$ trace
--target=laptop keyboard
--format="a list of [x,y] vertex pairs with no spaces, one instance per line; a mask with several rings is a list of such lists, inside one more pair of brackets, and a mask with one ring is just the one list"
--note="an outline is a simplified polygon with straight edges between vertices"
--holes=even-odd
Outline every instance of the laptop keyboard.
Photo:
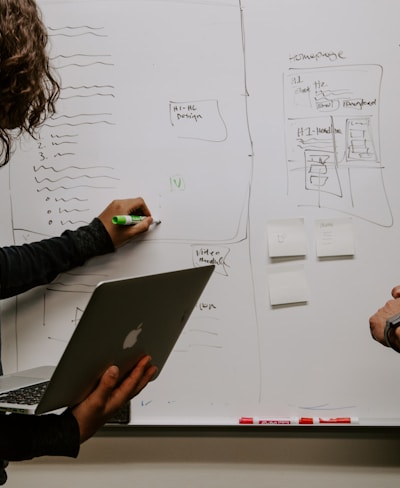
[[50,381],[45,381],[45,382],[23,387],[0,395],[0,403],[9,403],[30,405],[34,405],[38,403],[42,396],[49,382]]
[[[24,405],[36,405],[40,400],[44,393],[49,381],[45,381],[40,383],[20,388],[6,393],[0,394],[0,403],[6,403]],[[107,424],[128,424],[130,420],[130,403],[129,401],[121,407],[107,422]]]

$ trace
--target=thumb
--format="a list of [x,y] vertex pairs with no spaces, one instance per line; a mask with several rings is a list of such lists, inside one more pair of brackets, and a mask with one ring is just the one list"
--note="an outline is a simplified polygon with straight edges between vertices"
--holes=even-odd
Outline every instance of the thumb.
[[392,295],[394,299],[395,297],[395,299],[400,297],[400,285],[396,286],[392,289]]

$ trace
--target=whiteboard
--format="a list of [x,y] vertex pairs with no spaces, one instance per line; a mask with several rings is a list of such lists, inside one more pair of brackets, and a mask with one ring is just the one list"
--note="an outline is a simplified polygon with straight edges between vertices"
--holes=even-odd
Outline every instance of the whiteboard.
[[396,387],[400,357],[371,340],[368,319],[390,296],[390,289],[399,282],[398,115],[399,111],[400,37],[397,22],[400,8],[391,0],[339,0],[335,2],[308,0],[180,0],[39,1],[49,30],[52,61],[63,84],[56,115],[45,123],[37,140],[23,138],[9,166],[1,170],[2,228],[2,244],[31,242],[87,223],[114,198],[142,196],[162,224],[115,254],[94,258],[82,267],[59,276],[53,283],[3,303],[3,353],[6,372],[58,361],[96,283],[104,279],[162,272],[213,263],[217,268],[159,378],[133,400],[133,425],[235,425],[241,416],[356,416],[362,425],[400,425],[400,390]]

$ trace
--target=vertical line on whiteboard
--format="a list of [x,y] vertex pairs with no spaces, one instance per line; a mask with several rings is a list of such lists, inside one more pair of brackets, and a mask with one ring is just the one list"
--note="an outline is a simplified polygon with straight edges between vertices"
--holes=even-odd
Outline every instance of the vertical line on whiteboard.
[[254,167],[254,146],[250,127],[248,101],[249,95],[247,81],[247,69],[246,46],[245,36],[244,13],[242,2],[242,0],[238,0],[239,4],[242,43],[243,65],[244,97],[246,121],[248,136],[251,150],[249,156],[251,163],[251,168],[249,181],[249,185],[247,211],[247,221],[248,251],[250,267],[250,272],[252,288],[253,305],[255,314],[256,332],[257,351],[258,373],[258,401],[260,404],[262,397],[262,375],[260,341],[259,325],[255,292],[255,287],[251,253],[250,211],[251,199],[251,188],[253,179]]

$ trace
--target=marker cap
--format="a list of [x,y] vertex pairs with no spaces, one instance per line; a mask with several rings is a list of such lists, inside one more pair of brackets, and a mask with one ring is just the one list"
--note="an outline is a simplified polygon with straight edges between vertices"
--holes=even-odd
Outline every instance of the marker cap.
[[310,417],[301,417],[299,420],[299,424],[303,425],[307,425],[314,424],[314,418]]
[[248,425],[252,424],[254,423],[254,419],[251,417],[241,417],[239,420],[239,424]]

